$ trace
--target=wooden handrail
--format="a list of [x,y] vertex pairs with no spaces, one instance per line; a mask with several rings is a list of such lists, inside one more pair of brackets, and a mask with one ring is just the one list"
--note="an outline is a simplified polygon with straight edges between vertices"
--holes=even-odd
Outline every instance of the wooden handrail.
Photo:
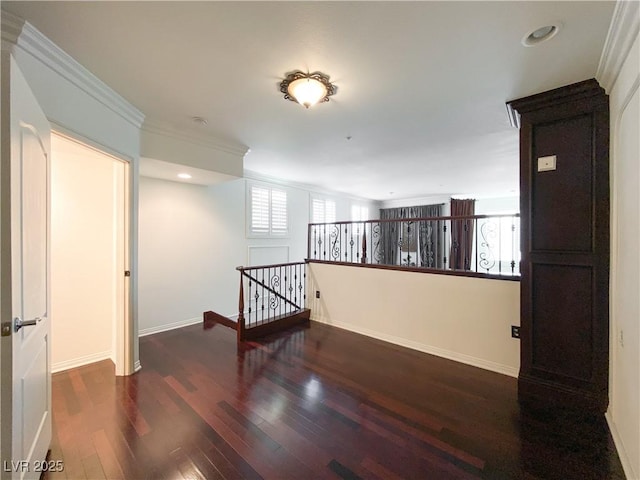
[[298,262],[292,262],[276,264],[264,265],[247,267],[239,266],[235,269],[242,272],[249,270],[253,270],[269,268],[275,268],[289,266],[301,265],[307,263],[303,261]]
[[324,223],[310,223],[309,227],[313,226],[332,225],[354,224],[371,223],[405,222],[439,221],[448,220],[468,220],[490,218],[514,218],[512,217],[520,218],[520,213],[515,214],[483,215],[465,216],[450,216],[426,217],[387,219],[378,219],[362,221],[344,221]]

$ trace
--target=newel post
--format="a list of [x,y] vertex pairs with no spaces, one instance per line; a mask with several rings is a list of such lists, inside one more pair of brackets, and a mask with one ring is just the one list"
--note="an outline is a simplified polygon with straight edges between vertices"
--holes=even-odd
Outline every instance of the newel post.
[[366,227],[366,224],[364,224],[362,242],[362,250],[361,263],[367,263],[366,253],[367,251]]
[[238,267],[240,274],[240,279],[239,302],[238,307],[239,311],[237,325],[237,340],[242,341],[244,337],[245,326],[244,311],[244,299],[243,276],[243,272],[242,267]]

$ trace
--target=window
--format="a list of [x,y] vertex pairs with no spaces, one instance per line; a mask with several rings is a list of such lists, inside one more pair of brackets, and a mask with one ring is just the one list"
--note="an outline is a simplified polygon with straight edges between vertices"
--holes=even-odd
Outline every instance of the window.
[[270,188],[253,184],[250,188],[250,234],[264,236],[285,236],[288,232],[287,192],[283,190]]
[[334,223],[336,220],[336,205],[334,201],[326,199],[316,198],[312,198],[312,209],[311,216],[312,220],[311,223]]
[[368,207],[359,205],[352,205],[351,214],[351,221],[365,221],[369,219]]

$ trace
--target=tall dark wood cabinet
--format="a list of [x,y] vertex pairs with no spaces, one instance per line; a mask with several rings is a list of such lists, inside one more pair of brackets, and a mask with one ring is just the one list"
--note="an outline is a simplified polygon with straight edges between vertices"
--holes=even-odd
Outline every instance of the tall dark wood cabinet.
[[520,127],[520,173],[522,261],[521,296],[521,365],[518,383],[520,401],[525,404],[565,407],[582,411],[605,412],[608,404],[609,286],[609,112],[608,97],[596,81],[592,79],[507,103],[513,125]]

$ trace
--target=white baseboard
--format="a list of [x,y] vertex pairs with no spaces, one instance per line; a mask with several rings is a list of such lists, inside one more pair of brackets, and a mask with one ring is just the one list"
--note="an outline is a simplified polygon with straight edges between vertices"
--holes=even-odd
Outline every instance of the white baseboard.
[[141,370],[142,368],[140,360],[137,360],[134,365],[134,373],[135,373]]
[[355,327],[349,324],[331,321],[325,321],[321,319],[311,318],[311,320],[326,324],[374,338],[397,345],[430,354],[476,367],[517,378],[519,373],[517,368],[464,354],[428,345],[398,337],[359,327]]
[[203,321],[202,316],[171,323],[139,330],[139,337],[167,331],[191,325],[199,323]]
[[628,480],[640,480],[640,472],[635,472],[631,463],[628,455],[617,428],[616,424],[614,421],[609,409],[605,414],[605,418],[609,427],[617,452],[625,474]]
[[105,351],[97,353],[83,356],[72,359],[54,363],[52,363],[52,373],[56,373],[62,371],[78,367],[93,363],[107,359],[112,359],[112,351]]

